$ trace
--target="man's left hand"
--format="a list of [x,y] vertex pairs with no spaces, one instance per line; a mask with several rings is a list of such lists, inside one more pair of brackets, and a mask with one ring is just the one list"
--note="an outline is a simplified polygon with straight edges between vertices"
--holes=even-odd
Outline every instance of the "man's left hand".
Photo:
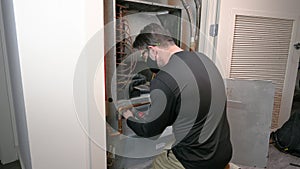
[[122,114],[125,119],[128,119],[129,117],[133,117],[133,113],[129,110],[125,110],[127,111],[123,112],[123,114]]

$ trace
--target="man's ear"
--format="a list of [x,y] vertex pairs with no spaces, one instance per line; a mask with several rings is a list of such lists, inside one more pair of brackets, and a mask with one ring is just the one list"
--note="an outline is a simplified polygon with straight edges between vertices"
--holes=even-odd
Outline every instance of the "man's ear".
[[156,60],[157,51],[156,50],[156,46],[148,46],[150,58],[153,60]]
[[148,46],[148,49],[151,50],[155,50],[155,46]]

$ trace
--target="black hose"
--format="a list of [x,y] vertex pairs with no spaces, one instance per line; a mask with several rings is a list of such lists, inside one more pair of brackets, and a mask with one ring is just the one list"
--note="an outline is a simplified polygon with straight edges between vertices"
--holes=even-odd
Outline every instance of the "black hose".
[[195,3],[197,8],[201,7],[202,3],[202,0],[194,0]]
[[181,0],[182,4],[184,7],[187,13],[190,24],[190,36],[193,37],[194,37],[193,28],[192,22],[193,23],[192,19],[191,15],[192,16],[191,12],[189,8],[190,8],[190,5],[185,1],[187,0]]
[[195,43],[196,45],[195,50],[198,51],[199,41],[199,36],[201,21],[201,12],[202,4],[202,0],[194,0],[194,1],[196,5],[196,28],[195,39]]

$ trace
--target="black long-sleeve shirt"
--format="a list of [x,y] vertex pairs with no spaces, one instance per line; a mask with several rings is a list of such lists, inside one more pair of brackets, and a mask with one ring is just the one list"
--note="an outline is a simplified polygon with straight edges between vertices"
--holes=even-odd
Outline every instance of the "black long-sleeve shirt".
[[146,123],[141,123],[134,121],[132,117],[127,120],[127,124],[138,136],[145,137],[152,137],[161,134],[167,126],[172,126],[176,141],[173,145],[172,150],[175,155],[185,168],[197,169],[201,168],[210,169],[224,168],[226,164],[230,161],[232,154],[232,150],[229,132],[229,127],[226,115],[226,100],[225,87],[221,76],[218,70],[212,61],[204,55],[197,53],[182,51],[172,55],[167,65],[166,64],[151,82],[151,91],[150,95],[151,101],[151,106],[149,112],[149,116]]

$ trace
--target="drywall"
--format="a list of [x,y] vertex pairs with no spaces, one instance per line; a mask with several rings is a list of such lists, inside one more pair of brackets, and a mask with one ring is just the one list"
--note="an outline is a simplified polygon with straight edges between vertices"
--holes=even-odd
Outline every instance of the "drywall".
[[[68,0],[54,0],[50,1],[44,0],[30,0],[24,1],[14,0],[14,10],[20,62],[21,73],[23,88],[26,120],[28,129],[28,137],[30,150],[31,164],[33,169],[63,169],[70,168],[74,169],[93,168],[96,166],[99,168],[105,168],[105,151],[94,148],[90,143],[88,135],[84,132],[75,110],[73,94],[73,85],[74,75],[78,59],[89,38],[98,30],[103,26],[103,15],[102,11],[103,4],[98,1],[90,0],[80,0],[76,1]],[[91,160],[90,155],[90,148],[97,152],[98,161]],[[101,139],[105,141],[105,136],[101,134]],[[84,101],[88,100],[83,98]]]

